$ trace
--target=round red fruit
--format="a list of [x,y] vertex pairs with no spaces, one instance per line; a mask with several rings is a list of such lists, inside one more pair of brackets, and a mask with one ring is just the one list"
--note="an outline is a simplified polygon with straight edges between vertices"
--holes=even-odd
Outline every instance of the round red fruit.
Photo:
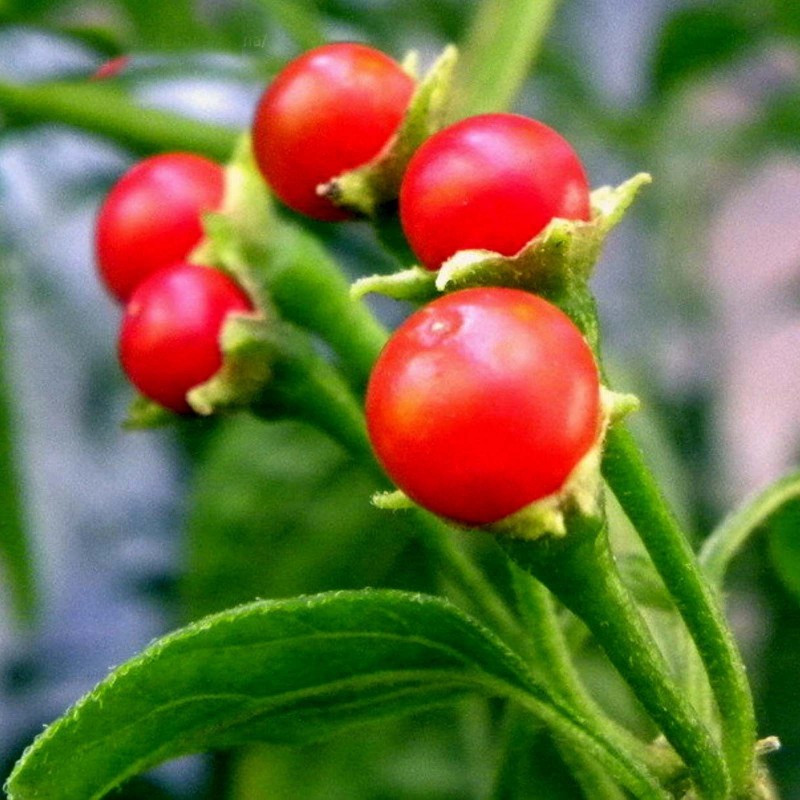
[[220,208],[224,190],[224,173],[219,165],[202,157],[186,153],[168,153],[148,158],[135,165],[115,184],[106,198],[98,214],[95,239],[97,263],[102,280],[113,295],[123,303],[143,280],[157,270],[172,263],[185,260],[203,236],[202,213]]
[[191,413],[186,396],[190,390],[213,377],[222,365],[223,358],[219,341],[221,330],[229,314],[251,312],[254,308],[245,293],[226,275],[210,268],[186,263],[179,263],[159,270],[141,283],[128,302],[121,326],[119,344],[120,361],[127,376],[143,395],[177,413]]
[[398,129],[416,85],[399,64],[381,52],[361,44],[335,43],[311,50],[293,61],[280,72],[261,98],[256,113],[253,131],[254,152],[261,172],[279,198],[291,208],[312,218],[329,221],[346,219],[348,214],[317,193],[317,187],[344,172],[360,166],[376,157]]
[[434,271],[459,250],[486,249],[508,256],[514,255],[555,217],[587,221],[590,216],[589,186],[581,162],[568,142],[555,131],[540,122],[518,115],[497,113],[472,117],[446,128],[429,138],[412,157],[402,182],[400,194],[400,213],[403,229],[413,250],[425,267]]
[[549,302],[520,290],[500,288],[474,288],[443,296],[410,317],[398,328],[379,357],[369,383],[366,405],[369,434],[378,458],[395,484],[417,503],[439,515],[471,526],[493,523],[562,488],[568,476],[592,446],[598,434],[600,413],[600,377],[588,344],[568,317]]

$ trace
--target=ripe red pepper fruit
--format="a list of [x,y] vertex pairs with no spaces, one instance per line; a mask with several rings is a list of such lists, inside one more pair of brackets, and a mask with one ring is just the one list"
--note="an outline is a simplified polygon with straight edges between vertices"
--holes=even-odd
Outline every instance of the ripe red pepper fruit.
[[218,270],[186,263],[178,263],[157,271],[142,282],[134,292],[126,307],[120,330],[119,355],[124,372],[142,394],[176,413],[186,414],[192,411],[186,397],[190,390],[213,377],[222,366],[223,358],[219,341],[221,330],[228,315],[235,312],[246,313],[254,310],[251,301],[233,280]]
[[118,300],[125,302],[141,281],[160,268],[185,259],[203,237],[202,214],[219,208],[223,200],[224,186],[224,171],[218,164],[196,155],[185,153],[169,153],[148,158],[133,166],[113,187],[102,205],[97,218],[95,243],[98,268],[102,279],[108,289]]
[[501,288],[474,288],[445,295],[411,316],[398,328],[378,358],[367,390],[366,411],[369,434],[378,458],[396,485],[418,504],[442,516],[470,525],[493,523],[562,488],[568,476],[595,442],[600,425],[600,382],[593,356],[581,333],[564,313],[543,299],[520,290]]
[[414,154],[404,176],[400,193],[400,213],[403,229],[412,248],[424,266],[432,270],[438,270],[443,262],[460,250],[484,249],[510,256],[518,252],[555,217],[587,221],[590,216],[589,186],[582,164],[568,142],[555,131],[540,122],[518,115],[495,113],[468,118],[433,135]]
[[399,64],[381,52],[361,44],[335,43],[314,49],[297,58],[281,71],[262,96],[256,112],[253,129],[254,153],[261,172],[278,197],[292,209],[318,220],[333,221],[349,218],[347,212],[317,194],[317,187],[346,171],[360,166],[377,156],[397,130],[414,91],[415,83]]

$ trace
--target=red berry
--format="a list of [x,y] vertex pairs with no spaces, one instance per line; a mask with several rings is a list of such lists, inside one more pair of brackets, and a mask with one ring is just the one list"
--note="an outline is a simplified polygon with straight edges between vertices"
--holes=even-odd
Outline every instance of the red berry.
[[394,482],[417,503],[440,515],[469,525],[493,523],[560,489],[597,437],[599,422],[599,376],[590,348],[568,316],[547,301],[517,289],[475,288],[443,296],[408,318],[396,331],[380,355],[369,383],[366,405],[369,432],[377,456]]
[[487,249],[508,256],[514,255],[555,217],[588,221],[590,214],[589,190],[586,176],[580,161],[572,148],[557,132],[535,120],[513,114],[487,114],[466,119],[439,132],[427,140],[412,157],[403,180],[400,193],[400,212],[403,229],[414,252],[428,269],[437,270],[446,259],[462,249]]
[[185,259],[203,237],[201,214],[218,209],[222,202],[224,189],[224,173],[219,165],[202,157],[186,153],[171,153],[151,157],[135,165],[114,185],[99,211],[96,228],[96,254],[100,275],[110,292],[124,303],[143,279],[160,268]]
[[228,314],[236,312],[245,313],[253,310],[252,304],[243,291],[227,275],[209,268],[180,262],[159,270],[141,283],[128,302],[120,330],[119,351],[121,364],[127,376],[143,395],[178,413],[192,412],[185,396],[188,391],[213,377],[222,365],[222,354],[219,342],[220,333]]
[[108,60],[101,64],[94,73],[90,76],[89,80],[106,80],[117,76],[127,68],[130,62],[130,56],[122,55]]
[[346,219],[348,214],[317,193],[317,187],[344,172],[362,165],[377,156],[398,129],[415,87],[414,81],[397,63],[381,52],[361,44],[337,43],[316,48],[299,57],[282,70],[262,96],[256,112],[253,131],[254,152],[261,172],[279,198],[291,208],[313,218],[330,221]]

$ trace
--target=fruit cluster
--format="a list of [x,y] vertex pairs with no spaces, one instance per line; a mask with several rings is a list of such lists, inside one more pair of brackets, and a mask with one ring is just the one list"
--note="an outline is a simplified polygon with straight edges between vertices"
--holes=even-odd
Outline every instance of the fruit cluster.
[[[376,454],[390,476],[411,498],[443,516],[474,526],[495,522],[558,490],[597,440],[600,423],[600,378],[589,346],[568,316],[542,298],[513,288],[466,289],[440,298],[410,317],[393,336],[378,360],[366,395],[367,424]],[[254,302],[229,276],[213,268],[188,263],[203,234],[202,214],[220,209],[225,188],[223,168],[198,156],[174,153],[148,159],[135,166],[113,188],[99,213],[96,242],[99,271],[110,292],[125,305],[118,352],[126,375],[145,396],[178,413],[191,413],[187,392],[214,376],[221,366],[220,331],[229,314],[254,312]],[[467,118],[435,133],[416,150],[405,167],[399,193],[399,222],[412,249],[425,269],[435,271],[460,250],[483,250],[513,257],[554,219],[589,220],[589,187],[583,168],[571,146],[550,127],[522,116],[498,113]],[[290,209],[318,220],[335,221],[353,217],[320,190],[335,177],[373,161],[390,148],[414,95],[416,82],[400,65],[373,48],[341,42],[314,49],[289,64],[264,92],[257,109],[251,138],[257,165],[272,190]]]

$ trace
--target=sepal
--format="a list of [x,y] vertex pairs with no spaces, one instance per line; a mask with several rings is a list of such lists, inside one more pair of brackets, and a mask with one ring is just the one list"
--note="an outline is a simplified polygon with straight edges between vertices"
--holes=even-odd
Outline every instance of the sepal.
[[[560,538],[568,534],[568,518],[575,513],[588,518],[603,516],[601,494],[603,481],[600,469],[604,439],[607,428],[638,408],[639,402],[634,395],[617,393],[601,386],[601,417],[596,440],[568,477],[559,491],[535,501],[521,510],[498,521],[478,528],[496,535],[518,539],[533,540],[548,536]],[[401,491],[383,492],[373,495],[372,502],[376,507],[386,510],[398,510],[412,508],[417,504]],[[466,530],[476,528],[447,520],[451,524]]]
[[225,191],[220,211],[205,213],[203,220],[205,236],[188,258],[193,263],[212,266],[226,273],[241,285],[259,309],[264,310],[269,307],[270,303],[262,272],[254,268],[254,264],[262,263],[267,256],[271,240],[275,236],[277,228],[274,217],[271,195],[256,166],[249,135],[245,134],[240,139],[231,161],[225,168]]
[[[408,161],[419,146],[442,126],[449,98],[453,71],[459,53],[454,46],[448,46],[434,64],[416,88],[398,131],[376,157],[362,166],[346,172],[319,186],[317,192],[339,206],[360,215],[372,217],[379,206],[398,197],[400,184]],[[415,71],[414,64],[415,60],[413,56],[405,61],[407,71]]]
[[144,430],[160,428],[173,424],[179,419],[177,415],[159,404],[137,393],[128,408],[127,415],[121,426],[126,430]]
[[617,187],[602,186],[591,193],[592,219],[588,221],[554,219],[514,256],[505,256],[486,250],[461,250],[446,261],[438,271],[430,271],[417,266],[392,275],[378,275],[362,278],[353,284],[351,291],[356,298],[369,293],[380,293],[396,299],[426,302],[439,293],[480,286],[503,286],[531,291],[557,303],[572,286],[585,284],[592,273],[607,235],[620,221],[642,187],[652,181],[648,173],[639,173]]
[[223,359],[222,367],[211,379],[191,390],[187,395],[187,400],[194,411],[204,416],[223,410],[246,407],[259,395],[270,379],[272,371],[271,366],[278,349],[270,334],[270,322],[262,317],[253,315],[231,315],[223,327],[220,337]]

